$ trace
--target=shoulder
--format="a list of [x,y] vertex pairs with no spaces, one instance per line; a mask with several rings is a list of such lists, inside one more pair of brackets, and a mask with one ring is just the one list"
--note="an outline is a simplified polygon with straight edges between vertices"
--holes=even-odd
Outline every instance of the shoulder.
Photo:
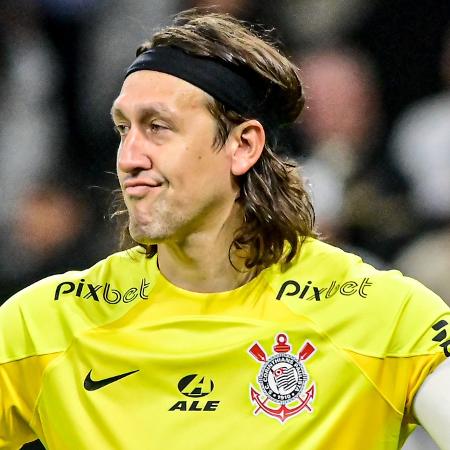
[[149,261],[138,247],[129,250],[113,254],[88,269],[80,271],[71,271],[46,278],[22,290],[9,299],[0,309],[0,363],[15,360],[34,355],[62,351],[69,345],[74,335],[78,333],[116,319],[125,313],[137,302],[147,300],[152,276]]
[[449,320],[449,307],[436,295],[416,280],[404,276],[397,270],[382,271],[367,264],[358,256],[314,239],[307,239],[296,258],[286,266],[274,266],[269,273],[269,281],[276,293],[276,299],[298,314],[305,315],[312,320],[337,343],[342,347],[376,356],[421,354],[443,352],[432,338],[438,333],[433,327],[446,324]]
[[[281,277],[285,279],[301,280],[316,287],[320,294],[326,293],[333,284],[335,289],[326,295],[327,299],[335,295],[351,296],[356,295],[362,298],[372,300],[377,297],[377,302],[395,292],[396,299],[406,299],[414,289],[432,294],[415,280],[405,277],[399,270],[380,270],[367,263],[359,256],[315,239],[306,239],[295,259],[288,265],[275,267],[276,278]],[[394,304],[391,298],[388,304]],[[320,300],[324,299],[322,294]]]
[[288,264],[281,264],[273,266],[269,272],[273,284],[278,282],[277,294],[278,301],[285,296],[294,296],[293,291],[299,290],[300,299],[307,301],[311,300],[320,301],[326,300],[338,295],[366,298],[372,289],[374,278],[389,278],[396,275],[380,271],[362,261],[361,257],[315,239],[308,238],[302,245],[294,260]]

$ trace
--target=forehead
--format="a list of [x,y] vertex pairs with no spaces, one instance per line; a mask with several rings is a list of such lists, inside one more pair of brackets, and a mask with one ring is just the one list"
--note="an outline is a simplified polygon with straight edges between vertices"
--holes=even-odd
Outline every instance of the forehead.
[[186,110],[205,109],[211,97],[199,88],[181,79],[171,75],[155,71],[141,70],[133,73],[126,78],[123,84],[120,94],[114,102],[112,109],[113,114],[117,111],[131,113],[152,104],[158,105],[160,109],[164,109],[168,112],[177,112],[181,110]]

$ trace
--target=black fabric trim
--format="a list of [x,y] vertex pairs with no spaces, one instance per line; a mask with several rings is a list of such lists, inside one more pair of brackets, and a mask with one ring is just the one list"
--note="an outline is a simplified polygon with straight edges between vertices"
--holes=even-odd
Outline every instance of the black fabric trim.
[[170,74],[186,81],[198,87],[206,92],[229,108],[246,117],[252,118],[267,119],[267,115],[263,112],[263,104],[268,90],[261,86],[261,82],[255,72],[252,80],[249,76],[242,76],[243,69],[212,58],[188,54],[183,50],[176,47],[161,46],[153,48],[139,55],[127,70],[125,78],[134,72],[142,70],[151,70]]

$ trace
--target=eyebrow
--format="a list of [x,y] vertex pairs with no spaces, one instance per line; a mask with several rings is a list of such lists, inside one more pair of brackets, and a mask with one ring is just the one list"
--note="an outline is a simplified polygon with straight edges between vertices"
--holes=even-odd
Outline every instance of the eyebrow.
[[[176,115],[175,111],[164,104],[159,102],[155,103],[149,104],[144,104],[138,107],[139,117],[146,117],[154,115],[159,115],[167,117],[169,115],[172,117]],[[110,113],[112,118],[119,116],[123,117],[127,117],[125,113],[118,107],[113,103]]]

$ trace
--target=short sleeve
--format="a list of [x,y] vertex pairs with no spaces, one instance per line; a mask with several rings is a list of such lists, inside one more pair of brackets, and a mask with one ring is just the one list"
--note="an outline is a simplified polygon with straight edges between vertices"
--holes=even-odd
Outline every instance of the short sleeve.
[[389,354],[394,357],[407,358],[405,367],[407,371],[408,381],[408,386],[405,409],[406,417],[411,418],[411,407],[415,394],[425,379],[445,358],[450,356],[450,308],[442,299],[420,283],[412,279],[406,278],[409,290],[406,300],[398,317],[397,324],[390,343]]

